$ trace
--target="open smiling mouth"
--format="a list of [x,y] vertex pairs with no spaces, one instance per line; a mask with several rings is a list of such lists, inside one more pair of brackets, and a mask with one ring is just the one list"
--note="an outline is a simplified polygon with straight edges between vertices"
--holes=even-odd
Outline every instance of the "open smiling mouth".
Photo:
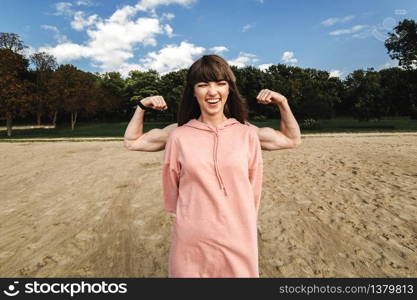
[[209,103],[210,106],[214,106],[218,105],[216,104],[220,102],[220,98],[209,98],[211,99],[207,99],[206,102]]

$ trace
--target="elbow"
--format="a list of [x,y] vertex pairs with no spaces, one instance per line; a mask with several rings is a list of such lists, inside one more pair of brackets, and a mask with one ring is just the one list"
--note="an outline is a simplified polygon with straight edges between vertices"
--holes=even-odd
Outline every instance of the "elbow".
[[132,140],[124,139],[123,145],[127,150],[134,151],[156,151],[148,148],[146,144],[140,143],[138,143],[138,140]]
[[133,149],[132,145],[130,141],[126,139],[125,138],[123,144],[124,148],[126,148],[128,150],[133,150]]
[[302,143],[301,138],[297,138],[299,139],[294,139],[293,142],[293,147],[291,148],[298,148]]

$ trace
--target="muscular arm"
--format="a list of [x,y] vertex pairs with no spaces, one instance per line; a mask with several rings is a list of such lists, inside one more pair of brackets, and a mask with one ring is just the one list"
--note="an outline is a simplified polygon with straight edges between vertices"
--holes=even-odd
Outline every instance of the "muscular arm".
[[125,140],[124,145],[128,150],[132,150],[150,152],[155,152],[164,150],[167,138],[172,130],[177,127],[177,123],[171,124],[161,129],[154,128],[149,131],[141,135],[138,139],[134,140]]
[[287,101],[286,98],[278,104],[277,103],[281,115],[280,130],[276,130],[269,127],[265,127],[259,128],[254,125],[249,123],[249,125],[253,127],[257,130],[258,136],[260,140],[262,150],[266,150],[273,151],[271,150],[289,149],[298,147],[301,143],[301,135],[299,126],[295,118],[292,113]]
[[129,123],[124,136],[124,147],[130,150],[139,151],[154,152],[164,150],[166,141],[171,131],[177,127],[177,124],[171,124],[162,129],[153,129],[143,134],[143,125],[144,111],[138,106],[134,115]]
[[[301,136],[299,127],[288,105],[287,101],[277,105],[279,106],[281,117],[280,130],[278,131],[269,127],[261,127],[261,128],[249,123],[249,125],[256,129],[261,145],[261,149],[271,151],[275,150],[297,148],[301,143]],[[144,111],[138,107],[126,130],[124,138],[124,145],[127,149],[131,150],[152,152],[164,150],[167,139],[171,131],[177,127],[177,123],[171,124],[162,129],[153,129],[143,134],[143,119]]]
[[266,150],[270,151],[284,149],[289,149],[297,147],[299,144],[295,143],[294,141],[290,139],[281,132],[269,127],[262,127],[260,128],[254,125],[249,123],[250,126],[256,129],[261,145],[262,150]]
[[[125,141],[125,147],[130,150],[142,151],[151,152],[160,151],[164,150],[167,139],[171,131],[177,127],[177,123],[169,125],[162,129],[153,129],[147,132],[141,136],[136,140],[130,141]],[[249,123],[249,125],[256,129],[261,145],[262,150],[267,150],[269,151],[281,149],[285,149],[297,147],[298,145],[296,144],[279,131],[277,131],[272,128],[266,127],[260,128],[254,125]]]

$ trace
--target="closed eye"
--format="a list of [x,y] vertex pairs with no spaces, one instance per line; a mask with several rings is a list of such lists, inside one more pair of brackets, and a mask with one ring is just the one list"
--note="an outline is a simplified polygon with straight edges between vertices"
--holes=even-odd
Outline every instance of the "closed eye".
[[[222,86],[227,85],[227,82],[225,81],[219,81],[221,82],[217,82],[215,83]],[[200,83],[202,84],[197,84],[197,87],[204,87],[209,85],[206,83]]]

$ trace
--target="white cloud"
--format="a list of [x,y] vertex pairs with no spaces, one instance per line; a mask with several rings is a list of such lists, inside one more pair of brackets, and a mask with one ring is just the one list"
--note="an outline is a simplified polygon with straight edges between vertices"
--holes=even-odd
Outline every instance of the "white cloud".
[[93,6],[95,5],[93,1],[87,0],[78,0],[80,1],[76,1],[75,4],[79,6]]
[[396,15],[405,15],[407,14],[407,10],[405,9],[396,9],[395,12]]
[[157,52],[152,52],[148,53],[146,57],[140,60],[144,69],[152,69],[158,71],[161,75],[169,72],[178,70],[184,68],[188,68],[195,60],[195,56],[202,55],[206,48],[196,46],[183,40],[179,46],[175,45],[168,45]]
[[118,72],[125,78],[128,76],[130,71],[136,70],[143,71],[148,71],[141,66],[142,65],[131,63],[122,63],[118,68],[116,71]]
[[65,43],[69,41],[67,37],[65,35],[61,34],[58,28],[54,26],[46,25],[41,25],[41,28],[45,30],[50,30],[54,32],[54,37],[57,41],[59,43]]
[[[157,52],[151,52],[143,59],[141,64],[129,62],[134,58],[134,54],[138,47],[157,46],[157,35],[175,36],[173,29],[169,24],[163,24],[163,20],[171,20],[176,16],[171,13],[165,13],[158,17],[155,10],[158,6],[176,4],[188,6],[196,0],[138,0],[136,5],[126,5],[119,8],[107,19],[100,18],[97,14],[89,15],[75,8],[82,6],[94,6],[93,2],[89,0],[80,0],[73,3],[67,2],[60,2],[55,4],[55,14],[71,18],[71,27],[78,31],[85,31],[88,38],[84,43],[72,43],[64,36],[59,34],[58,28],[43,28],[54,31],[59,44],[54,47],[46,46],[40,47],[38,51],[43,51],[53,54],[57,59],[58,63],[64,63],[84,58],[90,60],[91,65],[105,71],[118,71],[126,75],[129,68],[140,69],[153,68],[161,72],[169,71],[190,62],[191,57],[206,49],[184,42],[178,47],[170,45]],[[151,17],[136,17],[140,11],[148,13]],[[170,57],[168,62],[163,59]],[[177,53],[175,56],[170,53]]]
[[95,6],[95,5],[92,1],[88,0],[79,0],[74,3],[74,4],[69,2],[59,2],[55,3],[55,11],[54,15],[60,16],[61,15],[68,16],[72,16],[76,13],[73,8],[74,6],[86,6],[90,7],[91,6]]
[[349,21],[350,21],[356,17],[354,15],[350,15],[342,18],[338,18],[336,17],[327,19],[321,22],[322,25],[328,27],[334,25],[338,23],[345,23]]
[[[127,60],[132,58],[135,46],[138,44],[145,46],[157,46],[155,35],[164,33],[164,29],[158,19],[146,18],[139,18],[135,21],[129,21],[121,19],[117,21],[109,21],[113,18],[108,19],[110,20],[99,21],[91,28],[87,29],[88,41],[82,45],[71,43],[61,43],[54,47],[43,47],[42,51],[48,52],[56,56],[59,63],[66,62],[83,58],[91,59],[93,63],[104,71],[113,71],[118,69]],[[165,30],[169,30],[166,26]]]
[[250,29],[254,27],[252,24],[247,24],[243,26],[242,31],[243,32],[245,32]]
[[244,67],[248,65],[253,65],[254,63],[258,61],[258,60],[256,57],[256,55],[250,53],[240,52],[238,57],[232,60],[230,60],[227,62],[231,65],[233,65],[239,67]]
[[96,24],[96,22],[100,20],[99,16],[95,14],[90,16],[87,18],[85,17],[85,13],[81,11],[77,11],[74,15],[74,19],[71,21],[71,25],[75,30],[80,31],[84,29],[86,27]]
[[387,63],[386,63],[382,65],[378,68],[379,70],[389,68],[393,67],[391,66],[393,65],[389,62]]
[[298,61],[299,60],[294,57],[294,52],[289,51],[285,51],[282,56],[281,60],[285,62],[286,63],[291,63],[296,64]]
[[133,6],[127,5],[115,11],[109,19],[108,21],[111,22],[119,23],[123,23],[127,22],[134,16],[138,13],[139,9],[137,6]]
[[221,53],[229,51],[230,50],[226,47],[222,46],[215,46],[217,47],[213,47],[208,50],[210,50],[214,52],[216,54],[221,54]]
[[[382,34],[378,31],[376,31],[375,27],[368,27],[368,25],[365,29],[365,30],[359,32],[352,35],[353,38],[362,38],[360,39],[366,38],[373,35],[377,38],[381,39],[381,36],[384,36],[384,34]],[[385,41],[385,38],[384,40],[381,41]],[[378,33],[380,34],[375,34]],[[386,36],[387,38],[387,35]]]
[[258,66],[259,69],[263,71],[267,70],[269,67],[273,65],[274,64],[262,64]]
[[149,10],[149,15],[154,18],[158,18],[158,16],[156,12],[156,9],[154,8]]
[[399,67],[399,61],[395,59],[394,60],[388,61],[385,63],[376,68],[377,71],[379,71],[383,69],[398,67]]
[[155,35],[163,33],[163,29],[158,19],[148,18],[140,18],[135,21],[117,22],[110,21],[98,22],[95,30],[90,29],[86,31],[90,39],[88,47],[95,49],[100,52],[102,51],[105,55],[112,56],[111,51],[115,51],[119,50],[132,52],[134,45],[140,43],[145,46],[149,45],[156,46],[156,42]]
[[343,72],[339,70],[331,70],[330,73],[329,77],[338,77],[340,78],[343,74]]
[[349,29],[344,29],[333,31],[328,34],[336,36],[340,35],[351,34],[359,31],[368,27],[368,25],[356,25]]
[[146,11],[155,8],[159,6],[165,5],[178,4],[183,6],[188,7],[197,0],[141,0],[136,6],[138,9]]
[[57,2],[59,3],[55,3],[55,9],[57,11],[53,14],[58,16],[61,15],[69,15],[71,16],[73,14],[72,5],[73,7],[72,3],[66,2]]
[[165,20],[169,21],[173,19],[174,17],[175,19],[175,15],[171,13],[163,13],[161,20]]
[[164,25],[164,29],[166,33],[170,38],[174,36],[173,34],[173,30],[171,26],[169,24],[165,24],[167,25]]
[[90,52],[88,48],[89,47],[80,46],[80,45],[69,42],[67,43],[62,43],[58,45],[55,47],[42,47],[37,50],[41,52],[46,52],[51,54],[57,58],[57,62],[60,63],[68,62],[70,61],[79,59],[85,57],[89,57],[91,53]]
[[[399,61],[396,59],[395,59],[391,61],[379,66],[376,70],[379,71],[383,69],[392,68],[396,67],[401,69],[405,70],[405,67],[399,65]],[[411,65],[411,69],[417,70],[417,60],[414,60]]]
[[27,47],[22,50],[22,54],[27,57],[29,57],[33,54],[37,52],[36,49],[31,46],[29,46]]
[[256,2],[263,4],[264,2],[264,0],[256,0]]

